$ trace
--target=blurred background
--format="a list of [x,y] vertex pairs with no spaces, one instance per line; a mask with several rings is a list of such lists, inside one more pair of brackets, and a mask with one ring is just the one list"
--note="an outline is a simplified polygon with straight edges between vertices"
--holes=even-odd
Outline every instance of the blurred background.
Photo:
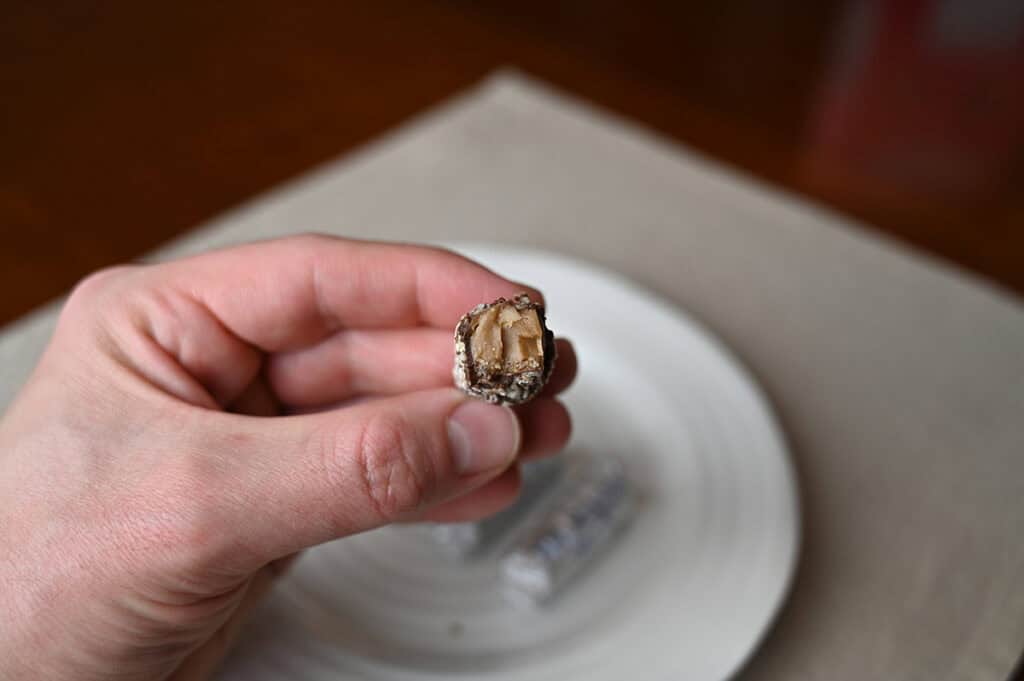
[[0,225],[4,231],[0,262],[0,324],[61,293],[90,270],[131,258],[287,178],[353,148],[504,66],[513,65],[768,182],[862,219],[878,230],[960,265],[1020,295],[1024,290],[1024,3],[1019,0],[721,0],[717,2],[574,0],[383,0],[368,2],[235,0],[174,3],[7,0],[0,11]]

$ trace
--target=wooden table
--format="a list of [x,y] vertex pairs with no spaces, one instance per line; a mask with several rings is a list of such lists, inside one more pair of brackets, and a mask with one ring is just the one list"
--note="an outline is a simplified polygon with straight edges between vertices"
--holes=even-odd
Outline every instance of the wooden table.
[[[997,72],[1022,54],[1019,40],[994,66],[972,64],[942,76],[942,92],[926,92],[930,77],[949,64],[921,65],[906,50],[874,60],[928,18],[879,3],[871,27],[842,1],[685,3],[548,0],[394,0],[367,2],[232,0],[217,3],[61,2],[54,0],[10,0],[0,24],[0,218],[4,244],[0,257],[0,324],[14,318],[66,289],[90,270],[132,258],[252,195],[361,143],[476,81],[496,67],[512,64],[779,186],[813,197],[1019,292],[1024,292],[1024,160],[1024,109],[1015,86]],[[947,98],[948,82],[966,84]],[[916,136],[934,122],[931,137]]]

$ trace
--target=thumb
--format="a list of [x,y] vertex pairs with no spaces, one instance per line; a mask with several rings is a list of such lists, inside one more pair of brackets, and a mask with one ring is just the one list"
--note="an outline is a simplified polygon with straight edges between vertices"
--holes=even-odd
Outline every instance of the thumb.
[[220,500],[230,500],[224,520],[234,548],[244,547],[257,565],[329,540],[408,518],[432,506],[475,489],[505,471],[515,459],[522,439],[519,421],[511,409],[468,399],[455,389],[439,389],[376,400],[329,412],[289,417],[261,418],[224,414],[210,414],[218,422],[203,449],[231,465],[215,467],[227,473],[213,486],[228,486],[223,495],[211,489]]

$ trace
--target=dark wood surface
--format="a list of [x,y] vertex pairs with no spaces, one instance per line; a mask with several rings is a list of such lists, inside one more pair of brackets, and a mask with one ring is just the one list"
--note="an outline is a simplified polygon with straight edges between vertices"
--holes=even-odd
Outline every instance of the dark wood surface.
[[[855,107],[846,120],[871,119],[845,146],[821,141],[836,113],[823,101],[849,74],[850,38],[886,34],[877,24],[869,31],[848,3],[837,0],[714,2],[575,0],[379,0],[372,2],[233,0],[202,2],[7,0],[0,9],[0,226],[0,325],[61,293],[93,269],[131,259],[240,201],[379,134],[505,65],[514,65],[781,187],[812,197],[1015,291],[1024,294],[1024,138],[1024,117],[1019,96],[1021,41],[980,94],[970,90],[980,77],[942,66],[940,95],[960,78],[972,103],[962,136],[983,141],[939,154],[921,139],[911,151],[934,161],[934,171],[894,177],[850,160],[850,147],[883,148],[894,136],[885,114],[908,111],[904,95],[918,96],[926,79],[894,58],[860,78],[862,89],[881,79],[881,104],[867,114]],[[888,41],[902,45],[917,33],[903,14]],[[935,116],[924,95],[916,117],[923,125]],[[875,2],[860,4],[921,8],[927,1]],[[965,167],[978,170],[965,180],[948,171]]]
[[[934,165],[943,170],[979,167],[967,181],[949,183],[950,172],[893,177],[850,163],[850,147],[874,149],[886,126],[886,104],[869,114],[875,122],[840,144],[821,132],[842,118],[826,97],[850,73],[838,62],[857,22],[845,2],[612,2],[608,0],[408,0],[278,3],[262,0],[170,3],[7,0],[0,16],[0,223],[2,230],[0,324],[59,294],[89,271],[134,257],[246,198],[373,137],[504,65],[515,65],[779,186],[813,197],[1016,291],[1024,293],[1024,170],[1019,99],[1006,104],[997,96],[976,98],[972,115],[998,133],[978,160],[943,156]],[[870,73],[858,83],[873,92]]]

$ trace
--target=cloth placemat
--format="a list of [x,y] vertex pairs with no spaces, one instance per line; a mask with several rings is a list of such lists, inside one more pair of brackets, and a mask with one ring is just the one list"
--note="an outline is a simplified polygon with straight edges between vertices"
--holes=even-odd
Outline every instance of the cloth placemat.
[[[761,381],[779,413],[792,445],[802,488],[804,539],[800,564],[790,600],[761,648],[739,677],[748,681],[802,679],[1000,680],[1007,677],[1024,646],[1024,306],[973,277],[870,234],[849,221],[717,166],[680,147],[514,73],[502,73],[369,146],[234,210],[155,255],[159,259],[242,241],[304,231],[319,231],[377,239],[503,241],[559,251],[617,269],[680,305],[726,341]],[[53,305],[9,327],[0,337],[0,406],[5,405],[31,368],[53,326]]]

